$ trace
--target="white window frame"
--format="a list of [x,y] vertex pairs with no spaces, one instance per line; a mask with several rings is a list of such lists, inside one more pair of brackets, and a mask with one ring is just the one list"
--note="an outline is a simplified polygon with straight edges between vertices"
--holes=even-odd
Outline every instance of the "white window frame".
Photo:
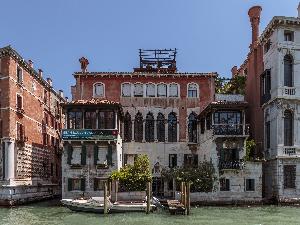
[[[157,91],[156,93],[156,84],[154,83],[148,82],[150,83],[146,83],[145,87],[146,91],[145,90],[146,94],[145,93],[146,97],[156,97],[157,93],[156,95]],[[154,96],[149,96],[147,92],[148,86],[149,85],[153,85],[154,87]]]
[[[166,83],[160,82],[162,83],[159,83],[156,85],[157,97],[161,98],[165,98],[168,97],[168,84]],[[160,85],[165,85],[166,89],[166,95],[164,96],[159,96],[159,92],[158,89]]]
[[[144,97],[144,84],[140,82],[137,82],[133,84],[133,97]],[[136,96],[135,93],[135,89],[136,85],[141,85],[142,87],[142,96]]]
[[[94,98],[98,98],[105,97],[105,84],[101,82],[97,82],[93,84],[93,96]],[[96,95],[96,86],[98,85],[102,85],[103,87],[103,94],[101,95]]]
[[[177,98],[181,97],[180,96],[180,85],[177,83],[173,82],[169,84],[168,87],[168,97]],[[172,85],[177,85],[177,96],[171,96],[170,93],[171,88],[169,87]]]
[[[187,98],[199,98],[199,85],[197,83],[191,82],[192,83],[188,83],[187,86]],[[197,90],[197,94],[196,97],[190,97],[189,94],[189,86],[191,85],[195,85],[197,89],[195,90]]]
[[[126,83],[122,83],[121,86],[121,97],[132,97],[132,84],[129,82],[124,82]],[[130,85],[130,95],[128,96],[123,95],[123,85]]]

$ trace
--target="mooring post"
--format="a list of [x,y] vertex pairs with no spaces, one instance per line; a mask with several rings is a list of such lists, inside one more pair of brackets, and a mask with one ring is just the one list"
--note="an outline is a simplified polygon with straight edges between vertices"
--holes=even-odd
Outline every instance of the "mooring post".
[[147,193],[147,202],[146,213],[149,214],[150,210],[150,205],[151,191],[151,183],[149,182],[147,182],[147,188],[146,193],[147,191],[146,195]]
[[118,193],[117,195],[118,191],[118,182],[119,181],[115,180],[115,202],[117,202],[117,197]]
[[107,194],[107,181],[105,181],[104,184],[104,214],[107,214],[108,213],[108,209]]
[[187,182],[186,185],[187,186],[186,189],[187,196],[186,197],[186,212],[188,216],[190,213],[190,186],[191,186],[190,182]]
[[184,182],[181,182],[181,203],[184,204]]
[[108,186],[108,191],[109,189],[108,193],[109,192],[108,196],[111,196],[112,190],[112,181],[109,181]]
[[183,203],[182,203],[184,206],[186,210],[186,182],[184,182],[183,185]]

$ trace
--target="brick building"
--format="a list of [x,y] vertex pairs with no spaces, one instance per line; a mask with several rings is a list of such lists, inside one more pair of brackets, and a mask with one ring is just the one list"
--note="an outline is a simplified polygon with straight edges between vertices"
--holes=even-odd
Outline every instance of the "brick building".
[[[132,163],[137,154],[147,154],[150,158],[151,166],[154,177],[160,177],[160,170],[164,167],[172,167],[190,164],[197,164],[201,159],[198,154],[200,148],[197,141],[198,135],[196,118],[199,114],[214,98],[214,92],[215,88],[214,79],[217,73],[185,73],[177,72],[176,63],[176,50],[140,50],[140,68],[135,68],[133,72],[88,72],[87,69],[88,60],[81,58],[82,71],[74,73],[76,84],[72,88],[72,96],[74,101],[81,100],[100,99],[106,99],[110,101],[119,102],[122,106],[124,117],[124,121],[120,129],[122,140],[123,164]],[[154,179],[153,186],[153,191],[158,195],[163,192],[173,191],[173,188],[159,179]]]
[[53,88],[51,78],[43,79],[43,70],[35,71],[31,60],[25,61],[12,47],[8,46],[0,49],[0,138],[1,142],[0,153],[0,204],[9,205],[23,203],[54,196],[60,194],[60,188],[61,170],[60,159],[61,151],[60,130],[64,123],[60,104],[64,102],[63,91],[56,92]]

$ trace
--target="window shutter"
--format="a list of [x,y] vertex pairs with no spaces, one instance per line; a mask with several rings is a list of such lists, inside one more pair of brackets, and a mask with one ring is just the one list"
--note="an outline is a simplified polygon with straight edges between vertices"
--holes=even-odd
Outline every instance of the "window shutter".
[[111,166],[112,166],[112,145],[109,145],[108,147],[106,159],[107,159],[107,164]]
[[97,161],[99,160],[98,153],[98,146],[96,145],[94,145],[94,165],[97,165]]
[[72,178],[68,178],[68,191],[72,191]]
[[72,156],[73,152],[73,148],[72,145],[68,145],[67,148],[67,164],[71,165]]
[[81,191],[85,191],[85,178],[81,178]]
[[98,179],[96,177],[94,180],[94,191],[97,191],[98,189]]
[[86,165],[86,146],[84,145],[82,145],[81,158],[81,165]]

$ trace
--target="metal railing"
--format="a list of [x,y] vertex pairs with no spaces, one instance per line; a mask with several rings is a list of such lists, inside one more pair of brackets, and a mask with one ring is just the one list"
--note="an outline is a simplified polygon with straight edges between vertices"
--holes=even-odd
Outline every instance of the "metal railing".
[[282,92],[283,95],[295,95],[296,93],[296,88],[294,87],[283,87]]
[[220,170],[225,169],[241,169],[242,167],[242,162],[238,161],[220,161],[219,164],[219,168]]
[[213,126],[212,124],[213,134],[216,135],[249,135],[249,125],[247,124],[214,124]]
[[296,152],[296,148],[294,147],[284,147],[283,151],[284,155],[289,155],[289,156],[298,154]]

